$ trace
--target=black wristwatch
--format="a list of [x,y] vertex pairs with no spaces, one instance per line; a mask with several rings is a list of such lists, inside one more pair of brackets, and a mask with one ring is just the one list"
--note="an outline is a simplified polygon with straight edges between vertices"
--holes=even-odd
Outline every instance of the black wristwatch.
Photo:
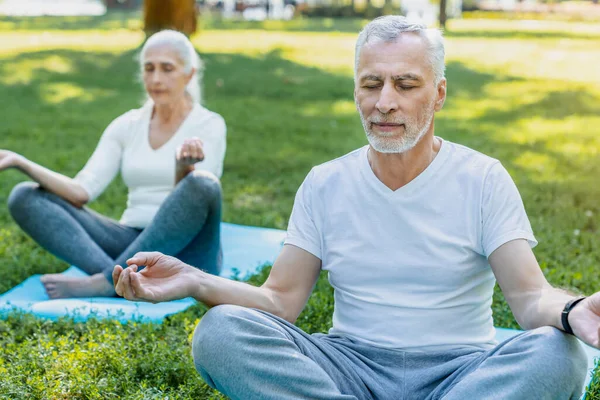
[[580,298],[575,298],[566,303],[561,315],[561,319],[563,327],[563,329],[566,333],[573,334],[574,334],[572,329],[569,323],[568,318],[570,311],[580,302],[586,298],[587,297],[578,297]]

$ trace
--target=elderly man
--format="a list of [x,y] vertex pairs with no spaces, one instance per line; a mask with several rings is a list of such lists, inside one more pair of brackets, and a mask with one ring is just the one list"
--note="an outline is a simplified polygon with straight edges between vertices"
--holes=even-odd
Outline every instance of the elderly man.
[[[116,291],[131,300],[161,301],[190,296],[212,307],[198,325],[193,340],[193,354],[196,368],[208,384],[233,399],[578,399],[586,373],[586,358],[575,336],[598,348],[600,321],[600,292],[582,300],[548,284],[531,249],[536,242],[517,188],[499,161],[434,135],[434,116],[443,106],[446,96],[443,38],[440,32],[395,16],[374,19],[359,35],[356,47],[354,98],[370,145],[312,169],[299,189],[291,215],[286,242],[265,284],[257,287],[208,275],[171,257],[156,253],[139,254],[127,262],[131,268],[115,267]],[[336,296],[332,330],[327,334],[309,335],[292,325],[302,310],[322,269],[327,271]],[[496,343],[491,308],[493,289],[496,279],[524,333],[500,344]],[[138,264],[148,267],[136,273]]]

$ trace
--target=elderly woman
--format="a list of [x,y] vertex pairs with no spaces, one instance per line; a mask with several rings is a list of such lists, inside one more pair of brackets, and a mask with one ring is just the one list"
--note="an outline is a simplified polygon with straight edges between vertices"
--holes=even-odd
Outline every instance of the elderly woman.
[[[142,49],[140,59],[143,81],[149,99],[142,108],[129,111],[113,121],[103,134],[95,151],[83,169],[73,179],[45,168],[16,153],[0,150],[0,171],[10,167],[18,168],[36,182],[21,183],[14,188],[8,200],[9,211],[20,227],[38,243],[53,254],[71,264],[76,265],[92,276],[84,278],[66,277],[60,274],[44,275],[41,279],[50,298],[105,296],[115,295],[111,273],[115,264],[125,265],[126,260],[141,250],[154,250],[175,256],[212,274],[219,274],[221,267],[220,226],[221,210],[221,194],[219,179],[222,172],[226,143],[226,129],[223,117],[201,106],[199,78],[201,70],[201,62],[191,43],[183,34],[173,31],[162,31],[149,38]],[[83,207],[102,193],[119,171],[128,189],[127,207],[119,223]]]

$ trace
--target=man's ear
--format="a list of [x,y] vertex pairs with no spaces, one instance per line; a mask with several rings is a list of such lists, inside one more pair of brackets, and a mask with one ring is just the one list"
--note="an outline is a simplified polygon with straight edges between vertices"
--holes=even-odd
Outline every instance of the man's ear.
[[437,98],[435,104],[435,108],[434,106],[435,111],[439,111],[442,109],[445,102],[447,90],[447,82],[446,78],[442,78],[438,84],[437,87]]

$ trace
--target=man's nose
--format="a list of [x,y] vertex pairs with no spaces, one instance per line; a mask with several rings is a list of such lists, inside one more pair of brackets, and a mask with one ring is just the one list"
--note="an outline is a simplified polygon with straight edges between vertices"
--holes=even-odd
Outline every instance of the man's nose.
[[385,83],[379,94],[379,98],[376,104],[376,107],[380,113],[385,114],[398,110],[399,104],[398,94],[393,85]]

